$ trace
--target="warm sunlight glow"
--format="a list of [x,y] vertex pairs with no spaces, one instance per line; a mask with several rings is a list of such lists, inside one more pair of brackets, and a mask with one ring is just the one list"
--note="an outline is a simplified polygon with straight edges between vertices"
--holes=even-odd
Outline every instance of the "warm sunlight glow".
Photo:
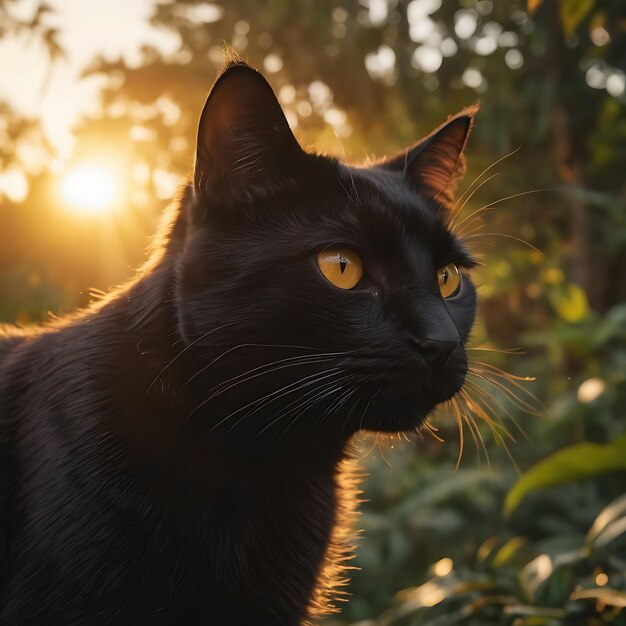
[[113,175],[104,167],[97,165],[83,165],[70,170],[63,179],[61,183],[61,194],[63,199],[68,205],[70,209],[79,214],[92,215],[106,213],[112,209],[117,193],[117,186]]

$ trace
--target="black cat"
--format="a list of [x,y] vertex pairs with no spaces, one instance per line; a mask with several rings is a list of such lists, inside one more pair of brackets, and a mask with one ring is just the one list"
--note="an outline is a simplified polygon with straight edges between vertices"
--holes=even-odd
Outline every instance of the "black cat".
[[464,171],[463,152],[476,108],[463,111],[404,153],[366,168],[347,167],[333,159],[301,150],[270,87],[259,73],[237,59],[230,61],[214,85],[200,119],[195,173],[165,222],[158,249],[136,279],[101,302],[53,326],[30,331],[6,330],[0,341],[0,624],[157,624],[292,625],[309,622],[329,609],[341,586],[356,492],[347,443],[357,430],[416,431],[436,405],[460,391],[467,369],[464,347],[475,314],[475,291],[464,270],[475,263],[446,225],[457,182]]

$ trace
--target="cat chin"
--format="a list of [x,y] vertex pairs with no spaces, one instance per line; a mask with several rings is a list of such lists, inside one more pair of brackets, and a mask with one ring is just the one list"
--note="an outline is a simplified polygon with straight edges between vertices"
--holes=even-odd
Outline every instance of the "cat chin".
[[368,414],[364,415],[360,427],[366,430],[378,432],[389,433],[408,431],[418,431],[428,417],[435,409],[438,404],[431,402],[426,402],[422,401],[418,406],[414,403],[384,402],[383,398],[381,402],[377,407],[370,407]]
[[400,411],[394,412],[391,408],[382,415],[373,415],[363,420],[362,428],[369,431],[385,433],[412,432],[416,432],[422,427],[428,416],[432,413],[436,406],[435,404],[430,410],[424,411],[420,411],[404,412]]
[[360,428],[370,431],[386,433],[409,432],[418,431],[438,406],[451,399],[459,392],[463,385],[465,376],[463,375],[454,386],[450,386],[447,390],[440,390],[436,393],[431,390],[428,394],[413,391],[398,393],[397,389],[391,389],[379,395],[363,416],[360,424]]
[[425,417],[415,419],[414,415],[412,419],[402,420],[395,417],[382,420],[375,424],[369,425],[363,425],[363,430],[370,432],[387,434],[406,433],[416,433],[421,429],[425,421]]

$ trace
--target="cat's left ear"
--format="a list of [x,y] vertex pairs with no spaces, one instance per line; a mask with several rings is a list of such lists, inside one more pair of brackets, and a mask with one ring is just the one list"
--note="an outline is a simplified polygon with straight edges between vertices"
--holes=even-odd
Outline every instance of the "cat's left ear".
[[402,172],[412,185],[421,193],[435,200],[446,208],[450,208],[454,201],[458,184],[465,174],[466,170],[464,151],[474,122],[474,118],[479,109],[479,105],[475,104],[452,116],[443,124],[426,137],[406,150],[383,162],[382,167]]

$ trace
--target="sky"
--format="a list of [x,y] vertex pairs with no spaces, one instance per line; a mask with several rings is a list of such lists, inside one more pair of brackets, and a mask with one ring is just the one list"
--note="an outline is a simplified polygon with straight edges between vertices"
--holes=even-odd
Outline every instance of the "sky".
[[[37,40],[24,35],[18,36],[10,35],[0,39],[0,99],[7,100],[22,112],[41,119],[47,136],[63,157],[69,157],[74,146],[70,131],[80,114],[88,112],[97,104],[96,95],[101,85],[101,77],[78,80],[82,70],[99,54],[112,61],[123,57],[130,66],[139,62],[139,52],[142,45],[152,44],[166,54],[175,52],[180,42],[176,33],[157,28],[148,23],[156,0],[48,0],[55,13],[49,19],[50,24],[58,27],[60,34],[58,41],[67,54],[67,58],[56,61],[51,69],[45,49]],[[22,0],[10,4],[11,13],[22,18],[31,17],[37,4],[36,0]]]

